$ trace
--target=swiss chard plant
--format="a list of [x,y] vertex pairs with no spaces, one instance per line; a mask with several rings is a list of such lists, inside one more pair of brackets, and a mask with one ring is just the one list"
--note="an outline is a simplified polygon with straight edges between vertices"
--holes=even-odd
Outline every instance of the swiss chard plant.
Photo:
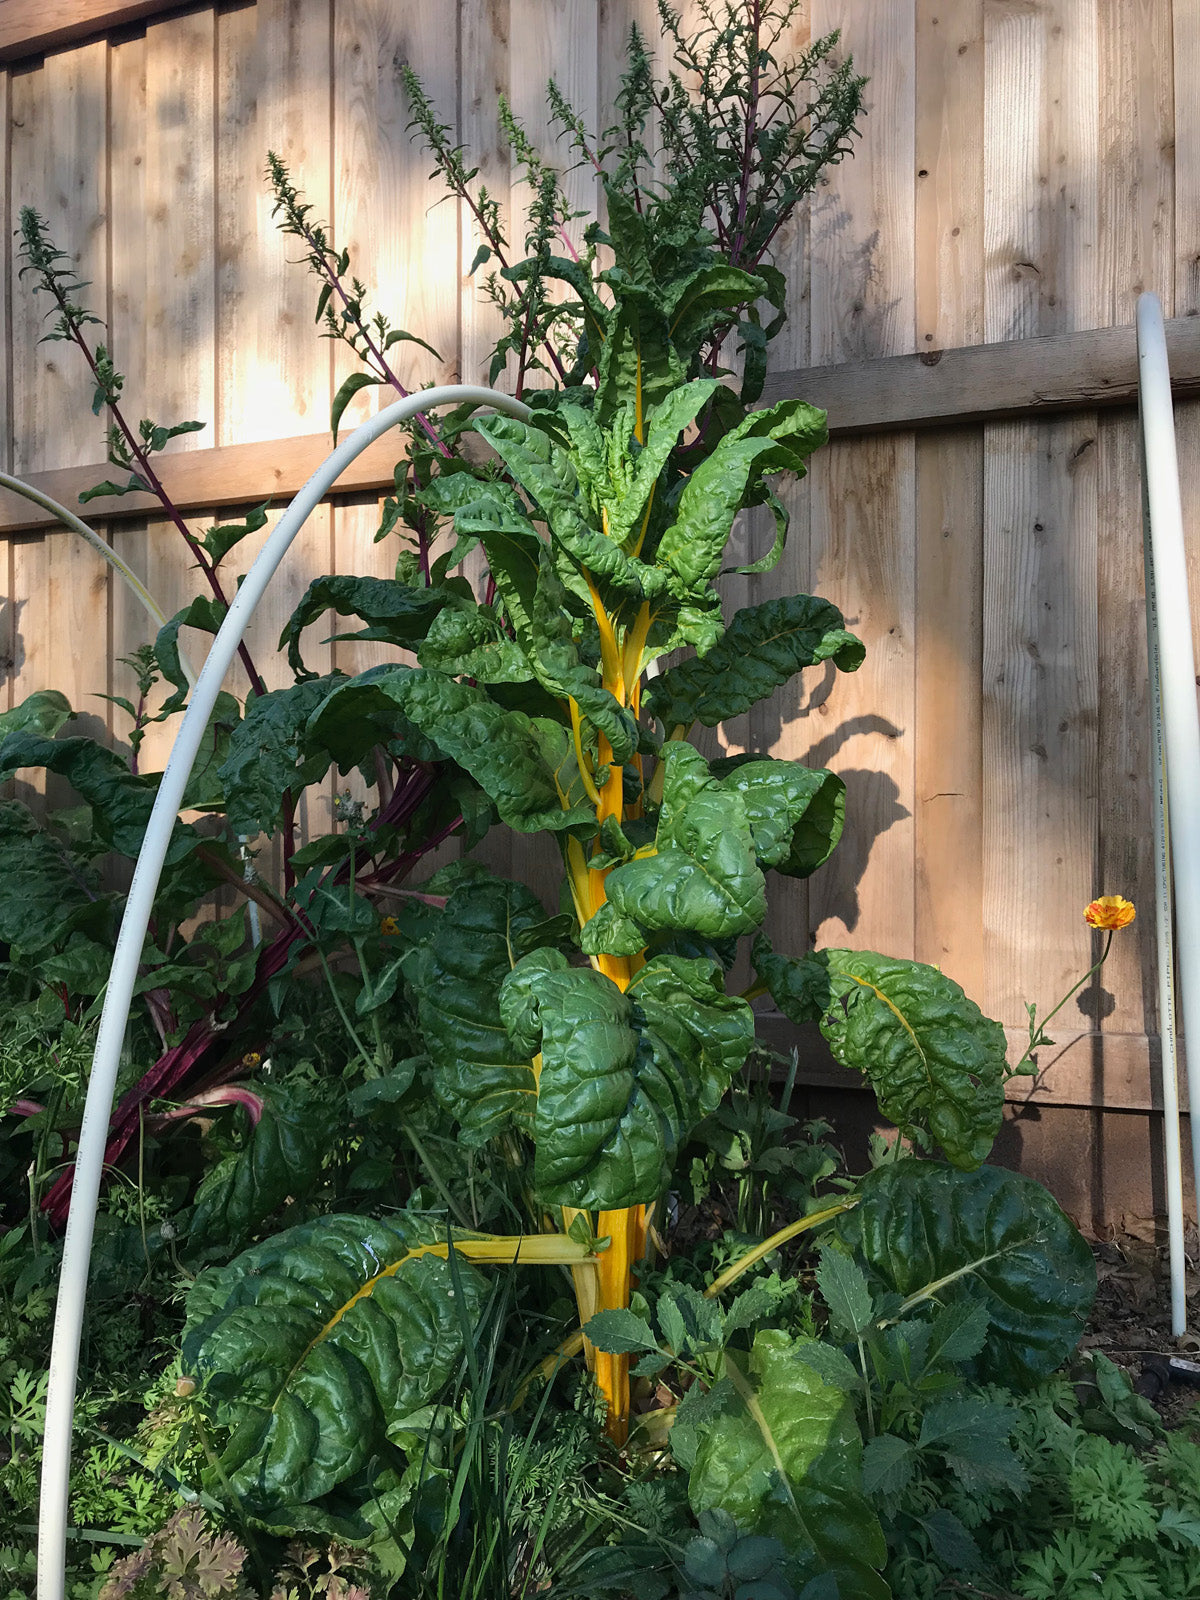
[[[1001,1122],[1005,1033],[936,968],[870,951],[776,952],[763,935],[769,887],[822,869],[848,821],[837,774],[751,751],[709,760],[695,743],[808,670],[857,671],[865,652],[833,604],[799,593],[725,612],[722,579],[770,570],[786,553],[786,490],[827,436],[824,414],[797,398],[754,410],[786,305],[770,246],[824,166],[848,152],[863,85],[825,39],[794,62],[775,58],[794,5],[758,4],[711,13],[694,35],[662,4],[681,74],[661,83],[635,30],[614,129],[595,142],[554,86],[550,103],[568,138],[603,179],[604,213],[574,250],[559,178],[502,107],[508,137],[535,194],[523,258],[509,246],[502,217],[410,73],[413,120],[451,191],[469,204],[485,241],[475,264],[507,322],[493,363],[532,407],[529,421],[463,412],[415,421],[380,533],[401,538],[394,578],[327,575],[314,580],[283,633],[293,684],[269,693],[251,661],[247,702],[225,701],[188,801],[224,821],[178,824],[150,942],[108,1156],[113,1165],[224,1105],[200,1166],[127,1241],[141,1272],[165,1252],[189,1274],[181,1378],[195,1488],[247,1538],[301,1529],[373,1543],[399,1571],[432,1540],[445,1556],[512,1440],[491,1432],[497,1408],[454,1388],[464,1365],[475,1386],[499,1268],[548,1284],[518,1336],[532,1372],[501,1409],[515,1413],[581,1351],[603,1416],[610,1471],[669,1473],[700,1523],[699,1541],[644,1561],[634,1546],[575,1561],[601,1523],[587,1506],[561,1570],[600,1592],[670,1593],[739,1593],[743,1577],[807,1599],[884,1600],[887,1542],[863,1481],[921,1450],[898,1395],[945,1374],[1028,1386],[1069,1355],[1088,1307],[1090,1258],[1068,1221],[1038,1186],[982,1166]],[[57,1068],[13,1080],[8,1105],[40,1139],[31,1208],[61,1222],[78,1073],[121,897],[95,870],[100,848],[135,855],[158,779],[90,740],[60,736],[70,708],[43,694],[0,721],[0,779],[36,766],[66,777],[88,810],[91,845],[62,813],[45,823],[14,801],[0,811],[8,879],[0,888],[7,985]],[[767,993],[791,1021],[818,1026],[837,1062],[861,1073],[900,1134],[892,1156],[858,1186],[818,1200],[809,1184],[789,1225],[770,1234],[762,1191],[737,1216],[762,1233],[706,1280],[658,1265],[688,1168],[738,1146],[741,1075],[755,1040],[754,998]],[[404,388],[394,365],[411,337],[377,315],[280,161],[270,159],[277,214],[320,282],[317,319],[364,363],[334,400],[334,431],[362,387]],[[187,536],[211,589],[159,630],[128,711],[141,732],[155,670],[167,680],[166,715],[187,700],[180,628],[216,629],[225,610],[221,565],[262,519]],[[469,852],[494,826],[549,840],[562,867],[556,904],[486,870]],[[33,218],[26,252],[113,412],[122,385],[85,339],[77,285]],[[354,638],[395,646],[395,658],[352,677],[307,667],[308,629],[335,612]],[[547,1584],[549,1510],[530,1541],[466,1564],[479,1594]],[[339,828],[297,847],[297,807],[335,769],[368,797],[339,800]],[[170,431],[116,420],[111,459],[138,489]],[[815,1238],[825,1315],[796,1280],[763,1273]],[[241,841],[282,840],[282,883],[246,871]],[[759,507],[772,535],[740,566],[730,553],[742,514]],[[463,857],[417,885],[411,870],[451,836]],[[216,885],[242,896],[238,911],[193,921]],[[569,1284],[577,1324],[564,1339],[557,1279]],[[730,977],[747,946],[756,974],[748,989]]]

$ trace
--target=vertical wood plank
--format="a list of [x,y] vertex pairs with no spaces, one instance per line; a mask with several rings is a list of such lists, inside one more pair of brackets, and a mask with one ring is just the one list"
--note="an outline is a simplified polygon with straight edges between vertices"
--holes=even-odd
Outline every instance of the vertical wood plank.
[[[477,195],[482,188],[501,202],[502,224],[511,241],[510,173],[509,154],[496,114],[497,99],[508,88],[510,12],[509,0],[459,0],[461,67],[458,109],[460,138],[467,150],[469,166],[478,169],[472,188]],[[491,353],[503,329],[503,318],[483,293],[483,284],[498,265],[494,257],[471,275],[469,270],[485,240],[470,207],[463,205],[460,217],[460,370],[463,383],[487,383]]]
[[325,430],[330,396],[331,355],[312,323],[318,285],[296,261],[299,242],[281,235],[271,215],[272,199],[265,175],[266,151],[271,148],[280,156],[319,217],[328,218],[332,212],[330,182],[330,16],[328,0],[262,0],[252,9],[218,15],[218,170],[219,440],[243,442]]
[[[1080,913],[1092,892],[1099,826],[1096,778],[1098,756],[1097,487],[1096,418],[1085,413],[1061,420],[991,425],[984,430],[984,898],[988,1010],[1006,1023],[1022,1026],[1026,1001],[1050,1007],[1090,963],[1090,939]],[[1097,237],[1099,94],[1097,8],[1093,0],[1050,0],[1034,9],[985,0],[986,75],[984,96],[986,289],[985,337],[992,340],[1047,334],[1096,325],[1102,313]]]
[[[1097,755],[1098,679],[1096,610],[1097,486],[1095,421],[1086,415],[1038,424],[1015,422],[990,427],[984,471],[985,531],[983,697],[984,805],[984,905],[988,967],[986,1010],[1009,1025],[1021,1026],[1027,1000],[1049,1009],[1089,965],[1090,938],[1081,913],[1092,893],[1097,833]],[[1074,1009],[1062,1024],[1069,1028],[1080,1015]]]
[[915,955],[942,968],[978,1000],[984,988],[983,911],[983,758],[980,702],[983,640],[982,439],[978,429],[921,435],[916,444],[917,537],[916,752],[915,819],[916,841]]
[[[79,297],[100,318],[108,319],[108,243],[107,44],[102,42],[47,57],[42,68],[14,77],[10,180],[13,207],[31,203],[47,218],[53,241],[76,261],[79,278],[90,281]],[[20,602],[13,697],[18,701],[38,689],[55,688],[65,693],[78,714],[72,730],[105,738],[109,727],[108,705],[95,697],[109,691],[108,568],[90,547],[69,535],[53,534],[14,546],[14,592]],[[90,381],[81,355],[68,343],[39,344],[48,300],[26,281],[14,285],[12,316],[13,350],[12,397],[14,420],[13,460],[17,473],[95,460],[104,433],[90,409]],[[28,773],[24,791],[33,799],[47,790],[52,804],[68,804],[70,793],[61,781]],[[104,342],[106,331],[92,327],[93,342]]]
[[[443,198],[436,181],[429,182],[430,158],[413,143],[406,126],[410,115],[399,70],[407,62],[420,77],[439,115],[453,127],[456,117],[458,66],[455,33],[444,10],[395,7],[384,0],[335,0],[333,45],[334,235],[338,248],[350,249],[352,271],[366,284],[371,304],[438,350],[441,362],[411,342],[397,345],[386,357],[403,386],[410,391],[428,382],[450,382],[458,370],[459,252],[457,202]],[[345,413],[345,428],[398,397],[389,389],[362,390]],[[360,366],[348,348],[340,343],[333,345],[335,386]]]
[[1186,0],[1175,0],[1171,8],[1174,78],[1174,247],[1175,253],[1174,316],[1200,315],[1200,99],[1191,87],[1200,81],[1200,8]]
[[983,342],[983,199],[984,153],[981,111],[984,93],[984,0],[958,0],[952,7],[935,0],[916,0],[915,245],[915,311],[918,348],[940,349]]
[[[839,677],[813,719],[815,738],[806,758],[813,764],[829,766],[848,781],[847,824],[839,850],[810,886],[810,921],[822,944],[854,944],[910,956],[914,939],[914,793],[915,481],[913,436],[898,434],[834,444],[815,458],[812,476],[811,579],[814,591],[836,602],[868,646],[867,662],[855,677]],[[811,210],[811,358],[815,364],[910,351],[915,337],[913,192],[915,21],[911,8],[875,3],[859,6],[812,0],[812,32],[818,37],[841,25],[843,50],[853,55],[856,70],[869,76],[864,137],[851,157],[835,167]]]
[[[983,986],[982,862],[982,756],[980,711],[982,628],[982,447],[977,429],[919,434],[916,455],[915,871],[915,955],[940,967],[977,997]],[[983,0],[947,7],[934,0],[918,0],[916,24],[917,80],[915,152],[915,279],[917,344],[935,349],[981,342],[983,335]]]
[[[107,46],[102,42],[47,57],[43,68],[14,76],[11,175],[13,208],[31,204],[47,219],[51,238],[74,259],[79,277],[89,283],[79,297],[97,317],[107,318]],[[96,460],[104,432],[90,412],[88,378],[81,356],[68,343],[37,343],[48,327],[45,316],[51,302],[45,294],[35,295],[28,277],[13,285],[13,404],[15,417],[14,470],[19,474]]]
[[1098,175],[1099,179],[1097,239],[1099,284],[1102,297],[1100,325],[1133,324],[1138,294],[1147,290],[1159,294],[1166,317],[1172,316],[1174,251],[1174,182],[1170,7],[1154,0],[1126,0],[1099,7],[1097,60],[1099,71]]
[[1096,0],[1039,0],[1038,5],[1010,4],[1005,0],[984,0],[986,75],[984,102],[986,297],[986,341],[1059,333],[1094,325],[1097,242],[1096,155],[1099,68]]
[[[1140,472],[1136,416],[1131,412],[1097,417],[1098,502],[1103,519],[1098,554],[1098,632],[1100,685],[1098,737],[1098,849],[1093,892],[1137,894],[1139,885],[1148,910],[1153,877],[1148,692],[1141,527]],[[1127,0],[1123,5],[1099,7],[1099,323],[1118,325],[1135,321],[1137,296],[1145,289],[1158,293],[1167,316],[1172,315],[1175,270],[1173,124],[1171,60],[1171,8],[1144,0]],[[1152,916],[1143,916],[1114,944],[1097,989],[1092,1019],[1104,1032],[1158,1033],[1156,959]]]
[[1135,924],[1115,940],[1100,981],[1104,993],[1092,1019],[1106,1032],[1158,1033],[1156,955],[1152,906],[1154,876],[1149,703],[1138,432],[1134,414],[1101,416],[1097,430],[1097,498],[1102,520],[1098,545],[1098,630],[1099,660],[1098,785],[1099,835],[1096,871],[1088,895],[1119,893],[1141,903]]

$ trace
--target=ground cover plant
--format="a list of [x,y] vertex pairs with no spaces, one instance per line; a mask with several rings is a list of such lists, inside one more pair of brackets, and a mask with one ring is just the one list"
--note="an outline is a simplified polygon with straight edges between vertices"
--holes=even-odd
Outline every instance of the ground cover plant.
[[[722,614],[721,577],[778,563],[788,534],[780,483],[824,443],[825,416],[797,399],[754,410],[786,304],[770,245],[825,166],[849,153],[863,86],[827,38],[790,61],[782,43],[795,6],[753,3],[706,10],[694,35],[662,6],[680,73],[661,79],[635,31],[614,128],[595,141],[553,85],[550,100],[569,146],[602,175],[606,210],[572,250],[558,172],[502,107],[506,135],[534,193],[522,252],[410,73],[413,127],[487,239],[475,264],[505,321],[492,369],[533,407],[529,422],[463,410],[414,423],[379,533],[397,543],[395,579],[328,574],[314,581],[281,637],[295,682],[271,693],[249,655],[246,703],[223,696],[167,860],[110,1132],[111,1179],[97,1236],[93,1315],[81,1407],[82,1460],[73,1484],[75,1594],[716,1597],[881,1600],[959,1582],[1031,1596],[1101,1555],[1148,1582],[1197,1541],[1179,1441],[1159,1447],[1120,1378],[1094,1363],[1100,1401],[1084,1411],[1063,1377],[1095,1290],[1090,1250],[1043,1188],[986,1164],[1009,1076],[1003,1031],[938,970],[882,952],[776,952],[762,935],[769,883],[819,871],[852,821],[836,774],[750,752],[710,762],[693,742],[809,668],[856,671],[864,650],[828,601],[796,594]],[[128,752],[63,732],[72,709],[47,690],[0,719],[0,777],[41,769],[69,780],[77,807],[0,806],[0,912],[5,1192],[22,1193],[0,1247],[11,1399],[1,1573],[23,1593],[33,1510],[38,1364],[94,1019],[122,897],[101,861],[135,856],[158,777],[138,769],[144,727],[187,702],[180,629],[219,627],[240,546],[266,512],[195,535],[165,499],[152,459],[184,425],[127,422],[113,353],[89,339],[85,287],[34,212],[22,218],[24,274],[51,299],[51,335],[74,342],[110,420],[111,494],[149,486],[187,541],[207,588],[135,657]],[[899,1135],[864,1177],[846,1175],[823,1125],[800,1126],[774,1100],[749,1001],[766,992],[795,1023],[817,1023],[837,1061],[862,1073]],[[367,310],[366,294],[280,160],[270,158],[277,217],[319,282],[316,320],[364,363],[335,399],[333,429],[362,386],[404,387],[395,367],[412,335]],[[487,870],[471,852],[494,826],[552,839],[563,867],[557,907]],[[353,677],[308,669],[308,631],[332,611],[396,659]],[[338,798],[334,829],[297,849],[296,806],[357,771],[365,799]],[[775,535],[756,562],[730,568],[735,518],[766,506]],[[1013,1510],[1033,1486],[1077,1519],[1070,1538]],[[1093,1511],[1133,1483],[1144,1512],[1119,1524]],[[417,884],[413,869],[452,836],[462,857]],[[278,839],[278,881],[246,858]],[[755,975],[748,989],[730,975],[748,945]],[[1099,926],[1121,927],[1124,908],[1097,901]]]

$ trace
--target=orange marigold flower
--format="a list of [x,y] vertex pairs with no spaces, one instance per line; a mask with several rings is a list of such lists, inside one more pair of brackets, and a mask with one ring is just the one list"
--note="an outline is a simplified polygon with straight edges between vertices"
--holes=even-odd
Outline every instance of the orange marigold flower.
[[1136,917],[1136,909],[1132,902],[1118,895],[1100,897],[1089,904],[1084,913],[1085,920],[1090,926],[1102,930],[1120,930],[1131,924]]
[[399,930],[397,921],[394,917],[388,916],[381,919],[380,926],[380,933],[386,936],[398,934]]

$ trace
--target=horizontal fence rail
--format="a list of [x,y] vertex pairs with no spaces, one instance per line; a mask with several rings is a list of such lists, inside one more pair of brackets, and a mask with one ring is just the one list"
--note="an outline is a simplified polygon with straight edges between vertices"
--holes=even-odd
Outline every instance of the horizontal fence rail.
[[[763,405],[790,397],[802,398],[828,412],[830,438],[849,438],[870,433],[935,428],[1137,404],[1137,356],[1134,329],[1112,328],[780,372],[767,378]],[[329,447],[324,433],[181,452],[156,458],[156,470],[176,506],[183,511],[220,509],[290,496],[307,480]],[[1182,399],[1200,393],[1200,318],[1179,318],[1165,324],[1174,395]],[[390,491],[396,457],[396,444],[385,439],[366,450],[338,485],[338,494]],[[112,473],[109,464],[99,461],[83,466],[26,475],[33,486],[70,507],[82,492]],[[0,490],[0,535],[53,528],[54,518],[15,495]],[[154,494],[135,493],[94,503],[94,514],[106,520],[152,515],[161,509]]]

